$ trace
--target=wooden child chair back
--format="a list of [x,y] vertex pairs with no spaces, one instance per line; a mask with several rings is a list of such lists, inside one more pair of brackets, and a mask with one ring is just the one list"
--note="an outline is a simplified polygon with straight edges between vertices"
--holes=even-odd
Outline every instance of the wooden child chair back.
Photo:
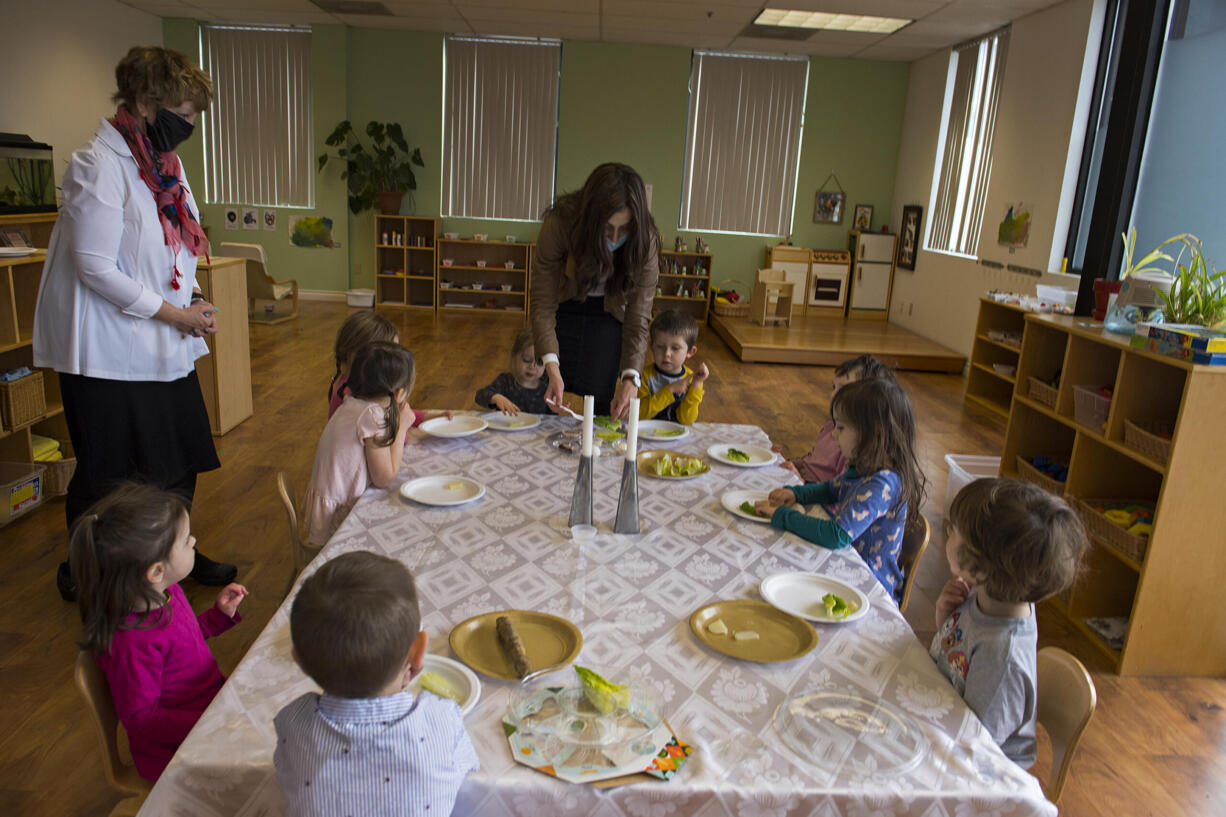
[[89,710],[101,746],[104,762],[104,773],[111,788],[126,796],[112,809],[111,816],[134,815],[139,809],[152,786],[150,782],[141,778],[132,765],[126,763],[120,755],[118,743],[118,720],[108,682],[89,651],[81,651],[77,656],[74,673],[75,683]]
[[903,589],[899,607],[900,612],[905,612],[907,608],[917,570],[916,569],[929,542],[930,536],[930,526],[926,518],[919,513],[914,520],[907,522],[899,557],[899,565],[903,575]]
[[1047,732],[1052,746],[1052,772],[1042,788],[1052,804],[1058,801],[1067,777],[1073,756],[1096,707],[1096,690],[1089,674],[1081,662],[1065,650],[1055,647],[1045,647],[1037,652],[1037,720]]
[[287,595],[296,577],[318,553],[319,549],[303,540],[299,531],[299,518],[293,486],[287,474],[278,470],[277,477],[278,492],[286,513],[289,526],[292,570],[283,595]]

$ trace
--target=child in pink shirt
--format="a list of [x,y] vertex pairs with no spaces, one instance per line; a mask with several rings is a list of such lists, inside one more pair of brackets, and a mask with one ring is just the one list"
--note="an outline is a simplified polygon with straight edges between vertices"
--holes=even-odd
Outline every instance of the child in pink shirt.
[[[786,460],[783,464],[784,468],[796,474],[806,482],[826,482],[841,474],[846,470],[848,463],[833,435],[834,423],[832,418],[821,429],[812,450],[804,456]],[[840,363],[835,369],[831,398],[846,384],[860,380],[875,378],[895,379],[894,371],[868,353]],[[776,451],[782,451],[781,446],[775,446]]]
[[136,771],[147,780],[156,781],[178,747],[225,682],[204,638],[219,634],[241,620],[236,610],[248,591],[242,585],[230,584],[221,591],[214,606],[196,617],[177,583],[190,572],[195,560],[195,543],[186,506],[178,495],[151,486],[128,483],[101,500],[75,522],[70,539],[71,567],[80,590],[79,601],[83,625],[82,648],[91,651],[108,682],[116,712],[128,735]]

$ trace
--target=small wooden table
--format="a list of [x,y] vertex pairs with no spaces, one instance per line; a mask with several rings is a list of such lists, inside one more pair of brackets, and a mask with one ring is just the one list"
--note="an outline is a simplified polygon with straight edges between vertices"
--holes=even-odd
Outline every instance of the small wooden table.
[[218,333],[205,338],[211,353],[196,360],[196,367],[213,435],[222,436],[252,415],[253,411],[250,365],[249,329],[247,320],[246,259],[230,257],[212,257],[210,261],[200,263],[197,268],[197,282],[206,299],[218,308],[220,325]]

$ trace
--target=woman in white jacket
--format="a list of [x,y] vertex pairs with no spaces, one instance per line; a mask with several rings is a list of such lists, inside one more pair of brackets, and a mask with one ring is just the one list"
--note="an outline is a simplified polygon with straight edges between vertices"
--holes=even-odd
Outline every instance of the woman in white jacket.
[[[102,121],[94,138],[74,155],[62,181],[63,203],[50,242],[36,307],[33,338],[34,364],[57,371],[66,419],[77,462],[65,502],[68,526],[124,479],[152,482],[181,494],[190,508],[198,473],[220,467],[193,363],[208,350],[202,336],[217,331],[215,311],[196,287],[196,259],[209,251],[196,206],[174,149],[193,131],[195,116],[212,101],[211,80],[178,52],[158,47],[133,47],[116,68],[118,108],[114,117]],[[204,584],[223,585],[235,578],[236,568],[197,554],[192,576]],[[65,599],[75,598],[75,584],[68,563],[60,564],[56,583]]]

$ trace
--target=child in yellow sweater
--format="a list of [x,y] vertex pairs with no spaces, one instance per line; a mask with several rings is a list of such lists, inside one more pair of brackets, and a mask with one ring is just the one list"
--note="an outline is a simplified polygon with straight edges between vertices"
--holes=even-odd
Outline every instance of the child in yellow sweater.
[[705,362],[692,369],[684,363],[697,353],[698,324],[692,314],[676,310],[667,310],[659,314],[650,325],[650,339],[653,362],[645,367],[638,395],[640,399],[640,419],[656,419],[691,424],[697,420],[698,408],[704,396],[703,384],[710,373]]

